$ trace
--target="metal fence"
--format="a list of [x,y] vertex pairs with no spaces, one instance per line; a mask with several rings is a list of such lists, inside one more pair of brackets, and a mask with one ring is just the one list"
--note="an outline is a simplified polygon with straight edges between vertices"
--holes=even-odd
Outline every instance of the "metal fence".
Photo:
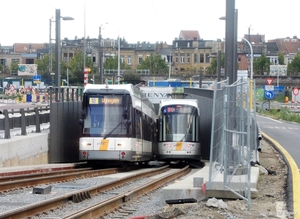
[[250,108],[250,101],[255,103],[255,98],[250,98],[250,95],[254,93],[250,91],[250,80],[246,81],[240,80],[231,85],[228,84],[228,79],[219,83],[215,82],[214,88],[220,88],[214,90],[214,97],[212,115],[212,120],[210,156],[210,169],[208,187],[210,189],[228,190],[243,199],[247,200],[249,207],[250,205],[251,196],[250,173],[251,170],[250,161],[257,161],[257,145],[258,133],[255,115]]
[[50,107],[48,106],[43,106],[41,107],[36,107],[29,109],[19,108],[21,109],[15,110],[10,110],[4,109],[1,115],[0,116],[0,130],[4,130],[4,136],[2,136],[6,139],[10,139],[11,137],[11,131],[16,128],[20,128],[21,134],[22,135],[27,135],[27,128],[30,126],[35,126],[35,132],[40,133],[41,131],[41,124],[50,122]]

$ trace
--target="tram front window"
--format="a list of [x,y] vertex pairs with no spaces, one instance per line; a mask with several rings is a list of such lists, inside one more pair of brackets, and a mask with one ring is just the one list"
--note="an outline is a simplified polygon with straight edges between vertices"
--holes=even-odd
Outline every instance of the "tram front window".
[[196,129],[196,119],[197,115],[194,113],[197,111],[193,111],[191,106],[191,108],[186,108],[187,106],[179,108],[180,109],[168,106],[168,109],[163,109],[162,124],[161,122],[162,128],[162,141],[195,141]]
[[124,123],[124,110],[127,107],[122,104],[127,101],[122,101],[122,98],[125,98],[127,96],[98,96],[94,97],[90,96],[86,108],[86,118],[84,124],[84,134],[89,135],[93,137],[113,137],[124,136],[128,133],[127,129],[129,128]]

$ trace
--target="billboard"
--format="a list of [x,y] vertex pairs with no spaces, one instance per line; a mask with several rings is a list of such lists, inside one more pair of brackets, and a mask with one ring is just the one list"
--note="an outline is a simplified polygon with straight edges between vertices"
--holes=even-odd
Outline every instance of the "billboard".
[[18,64],[18,76],[29,75],[37,75],[37,64]]
[[273,76],[287,76],[287,65],[270,65],[270,75]]

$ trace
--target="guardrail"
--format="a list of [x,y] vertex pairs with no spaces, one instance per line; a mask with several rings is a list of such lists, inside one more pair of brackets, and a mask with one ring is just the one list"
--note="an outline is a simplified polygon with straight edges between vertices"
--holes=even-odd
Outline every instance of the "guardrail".
[[41,124],[50,122],[50,106],[46,106],[38,107],[37,106],[32,109],[27,109],[21,108],[17,110],[10,110],[4,109],[0,115],[0,130],[4,130],[4,138],[7,139],[11,138],[10,135],[11,130],[15,128],[21,128],[21,135],[27,135],[26,128],[27,127],[31,125],[35,125],[37,134],[41,132]]

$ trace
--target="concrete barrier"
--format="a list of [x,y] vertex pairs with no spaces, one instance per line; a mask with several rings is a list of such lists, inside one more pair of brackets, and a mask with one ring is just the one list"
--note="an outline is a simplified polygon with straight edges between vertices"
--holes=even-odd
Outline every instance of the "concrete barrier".
[[51,130],[45,130],[40,133],[32,133],[25,136],[15,136],[10,139],[0,139],[0,151],[1,149],[0,158],[0,168],[3,167],[22,166],[27,165],[48,164],[48,136]]

